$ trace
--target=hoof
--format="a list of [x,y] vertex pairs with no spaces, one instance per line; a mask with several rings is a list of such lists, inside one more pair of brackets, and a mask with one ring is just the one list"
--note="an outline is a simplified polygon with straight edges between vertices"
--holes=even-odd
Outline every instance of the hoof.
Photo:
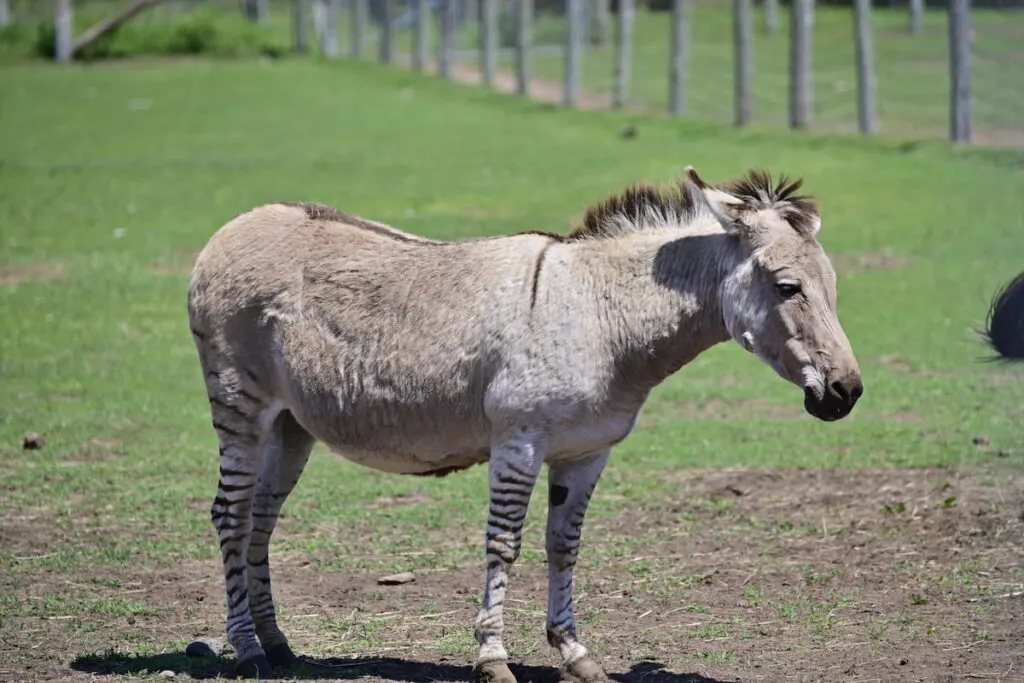
[[291,668],[297,663],[298,658],[293,652],[287,643],[282,643],[266,649],[266,658],[272,667],[276,668]]
[[568,673],[583,683],[601,683],[609,681],[608,677],[601,666],[587,656],[569,665],[566,669]]
[[474,674],[475,680],[479,683],[518,683],[508,667],[506,662],[502,661],[493,661],[477,664],[474,668]]
[[264,678],[270,675],[272,670],[271,666],[266,657],[262,655],[258,655],[237,662],[234,669],[236,677],[245,678]]

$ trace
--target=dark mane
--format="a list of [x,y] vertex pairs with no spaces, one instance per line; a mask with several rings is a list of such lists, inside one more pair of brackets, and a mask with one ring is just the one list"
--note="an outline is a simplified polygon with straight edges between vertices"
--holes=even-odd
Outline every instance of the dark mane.
[[991,302],[986,321],[985,327],[981,332],[983,339],[996,354],[995,360],[1014,361],[1024,361],[1024,271],[997,291]]
[[760,169],[751,169],[746,176],[725,182],[718,187],[742,200],[747,206],[755,210],[771,208],[779,209],[796,231],[806,234],[810,231],[813,217],[819,215],[819,208],[810,196],[796,194],[804,182],[800,178],[792,179],[782,174],[776,182],[768,171]]
[[587,211],[582,222],[562,239],[568,240],[593,239],[621,235],[667,225],[691,222],[706,212],[706,206],[696,195],[697,190],[689,183],[679,182],[667,188],[658,188],[648,184],[639,184],[628,187],[625,191],[607,198]]
[[819,206],[809,196],[795,194],[802,184],[802,179],[792,180],[784,175],[774,181],[769,172],[758,169],[750,170],[746,176],[726,182],[712,189],[691,170],[689,178],[681,178],[668,187],[656,187],[650,184],[636,184],[588,209],[581,222],[566,235],[534,230],[516,234],[540,234],[562,242],[613,237],[673,225],[685,225],[703,216],[714,217],[711,209],[700,195],[701,188],[721,190],[740,200],[743,205],[735,205],[732,210],[756,210],[774,208],[799,232],[806,235],[811,234]]

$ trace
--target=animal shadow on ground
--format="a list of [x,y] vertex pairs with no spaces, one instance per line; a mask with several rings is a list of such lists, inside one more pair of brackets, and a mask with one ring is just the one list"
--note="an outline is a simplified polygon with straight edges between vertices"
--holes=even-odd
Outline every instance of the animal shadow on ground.
[[[262,677],[263,680],[347,680],[374,678],[404,683],[432,683],[440,681],[473,681],[472,667],[465,665],[419,661],[387,657],[321,658],[302,657],[300,664],[291,669]],[[179,653],[140,656],[111,652],[103,655],[86,655],[76,658],[71,664],[72,669],[97,675],[136,675],[169,670],[187,674],[196,679],[229,678],[233,676],[233,659],[214,657],[190,659]],[[618,683],[726,683],[697,674],[683,674],[666,671],[664,664],[648,661],[634,664],[627,673],[609,673],[609,677]],[[554,667],[523,665],[511,663],[510,668],[520,683],[560,683],[560,672]]]

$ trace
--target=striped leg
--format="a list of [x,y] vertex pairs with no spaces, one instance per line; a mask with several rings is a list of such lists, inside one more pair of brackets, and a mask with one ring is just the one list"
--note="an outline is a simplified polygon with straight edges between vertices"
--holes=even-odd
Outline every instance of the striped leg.
[[487,572],[483,601],[476,620],[475,634],[479,647],[474,673],[478,681],[494,683],[515,683],[515,679],[507,665],[508,654],[502,643],[503,621],[503,605],[507,585],[509,569],[520,553],[522,530],[531,494],[545,457],[537,439],[528,434],[523,434],[491,448],[489,467],[490,503],[486,541]]
[[269,440],[263,454],[262,468],[251,515],[253,527],[248,548],[248,589],[249,607],[256,633],[270,663],[274,668],[292,665],[296,658],[277,624],[271,584],[269,560],[269,544],[282,506],[301,476],[315,441],[295,420],[290,412],[282,411],[275,421]]
[[607,676],[599,664],[589,657],[586,648],[577,640],[573,606],[573,573],[578,553],[584,519],[589,501],[609,457],[609,450],[604,450],[586,459],[563,464],[552,464],[549,470],[549,504],[546,536],[549,582],[547,625],[547,641],[560,652],[565,670],[579,679],[589,682],[607,680]]
[[261,415],[261,406],[253,396],[240,388],[234,373],[207,372],[213,423],[220,440],[220,478],[218,492],[211,508],[211,518],[220,542],[227,599],[227,637],[236,652],[236,673],[248,677],[270,674],[270,666],[256,637],[254,623],[249,609],[248,588],[248,550],[252,529],[252,506],[259,477],[261,455],[269,434],[273,415]]

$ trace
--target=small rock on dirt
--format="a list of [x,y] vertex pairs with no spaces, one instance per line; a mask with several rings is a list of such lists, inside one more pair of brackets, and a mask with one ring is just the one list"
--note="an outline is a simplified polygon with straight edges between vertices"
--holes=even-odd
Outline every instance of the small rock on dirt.
[[190,642],[186,648],[185,652],[186,656],[198,658],[205,657],[217,657],[223,649],[223,645],[220,641],[211,638],[209,639],[201,639]]
[[176,677],[176,673],[171,670],[165,670],[160,672],[160,676],[167,679]]
[[36,450],[41,449],[45,442],[45,438],[43,435],[36,433],[28,433],[23,440],[23,448],[27,450]]
[[406,572],[390,575],[389,575],[378,578],[377,583],[380,585],[399,585],[409,583],[415,581],[415,575],[410,572]]
[[985,446],[989,444],[989,438],[984,435],[977,435],[972,438],[972,443],[977,446]]

